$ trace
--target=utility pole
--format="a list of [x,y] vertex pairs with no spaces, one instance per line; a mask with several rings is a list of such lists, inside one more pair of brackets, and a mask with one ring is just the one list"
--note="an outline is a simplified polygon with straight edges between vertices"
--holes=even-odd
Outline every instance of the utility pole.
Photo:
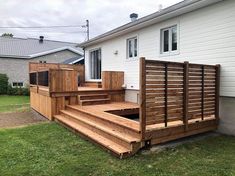
[[89,20],[86,20],[86,25],[82,25],[82,28],[86,28],[87,37],[86,38],[87,42],[89,39]]
[[86,24],[87,32],[87,40],[89,40],[89,20],[86,20]]

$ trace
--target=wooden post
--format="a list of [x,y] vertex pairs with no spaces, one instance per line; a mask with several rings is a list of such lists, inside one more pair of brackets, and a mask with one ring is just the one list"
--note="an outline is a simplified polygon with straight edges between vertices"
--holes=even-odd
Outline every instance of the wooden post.
[[215,117],[218,124],[219,122],[219,106],[220,90],[220,65],[216,65],[216,78],[215,82],[216,80],[216,85],[215,90],[216,88],[215,92],[216,90],[215,97],[216,95],[215,100]]
[[145,138],[146,124],[146,62],[144,57],[141,57],[140,60],[139,65],[140,63],[140,79],[139,77],[140,85],[140,108],[139,112],[140,126],[141,136],[143,140]]
[[183,120],[185,127],[186,132],[188,129],[188,107],[189,91],[189,62],[186,62],[185,60],[184,65],[184,95],[183,100],[184,104],[183,109]]
[[204,119],[204,76],[205,70],[204,69],[204,65],[202,65],[202,86],[201,101],[201,117],[203,121]]
[[168,65],[169,64],[165,63],[165,120],[164,118],[165,127],[167,127],[168,115]]

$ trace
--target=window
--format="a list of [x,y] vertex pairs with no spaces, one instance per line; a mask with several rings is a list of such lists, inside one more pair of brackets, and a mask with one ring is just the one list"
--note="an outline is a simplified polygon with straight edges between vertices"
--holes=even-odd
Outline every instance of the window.
[[177,30],[177,26],[172,26],[174,27],[171,27],[164,29],[161,30],[161,53],[170,53],[178,50],[178,41]]
[[94,50],[90,52],[90,79],[101,79],[101,49],[96,49],[98,50]]
[[12,85],[14,87],[23,87],[23,82],[13,82]]
[[137,52],[138,54],[137,47],[137,37],[129,39],[127,41],[127,58],[133,58],[137,57]]

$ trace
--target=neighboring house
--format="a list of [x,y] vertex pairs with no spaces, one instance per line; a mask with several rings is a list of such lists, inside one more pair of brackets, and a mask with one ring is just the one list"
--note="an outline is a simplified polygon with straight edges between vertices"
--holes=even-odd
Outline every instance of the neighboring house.
[[0,73],[6,74],[9,78],[9,82],[13,87],[18,86],[23,87],[27,86],[28,82],[28,62],[64,63],[71,64],[79,63],[83,64],[83,51],[81,48],[77,47],[75,43],[72,43],[56,41],[46,40],[41,36],[39,39],[34,39],[30,38],[26,39],[20,38],[0,37]]
[[220,115],[221,119],[220,124],[220,130],[226,133],[235,135],[235,51],[235,0],[187,0],[142,18],[133,20],[129,23],[101,35],[79,45],[85,49],[85,61],[86,81],[101,81],[101,71],[124,71],[126,94],[125,101],[138,102],[139,84],[139,58],[144,57],[148,59],[174,61],[180,62],[187,61],[194,63],[209,64],[221,64],[221,83],[220,94],[221,98]]

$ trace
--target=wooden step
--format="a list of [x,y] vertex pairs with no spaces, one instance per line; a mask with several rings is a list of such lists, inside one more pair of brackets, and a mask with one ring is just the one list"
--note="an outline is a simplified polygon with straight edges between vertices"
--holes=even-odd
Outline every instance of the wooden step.
[[107,99],[96,99],[84,100],[80,100],[79,102],[81,106],[89,105],[93,105],[102,104],[110,103],[110,98],[105,98]]
[[83,85],[83,86],[88,87],[98,88],[102,88],[102,83],[100,82],[85,82]]
[[103,125],[110,125],[110,124],[114,126],[120,127],[121,130],[125,130],[125,132],[131,132],[136,134],[136,136],[139,136],[140,133],[139,122],[134,121],[120,116],[115,115],[110,113],[97,111],[93,110],[94,111],[88,111],[90,110],[85,107],[87,106],[78,106],[68,105],[67,104],[66,109],[77,113],[81,113],[83,115],[87,115],[86,118],[90,118],[94,119],[98,122],[101,122],[105,124]]
[[100,130],[97,132],[102,134],[105,133],[104,135],[111,136],[113,136],[115,141],[117,138],[117,142],[126,143],[127,145],[125,146],[127,146],[133,143],[140,142],[140,139],[129,134],[114,128],[113,126],[108,126],[93,120],[85,117],[80,114],[66,110],[61,110],[62,115],[65,115],[70,117],[74,119],[79,122],[81,122],[84,124],[88,125],[94,129]]
[[128,149],[122,146],[107,138],[101,135],[96,133],[89,129],[67,118],[62,115],[55,115],[55,119],[59,121],[73,129],[77,132],[81,134],[91,140],[104,147],[115,154],[121,158],[125,157],[131,154],[131,150]]
[[86,95],[80,95],[79,98],[80,100],[84,100],[99,99],[105,99],[109,98],[109,95],[107,94],[90,94]]

